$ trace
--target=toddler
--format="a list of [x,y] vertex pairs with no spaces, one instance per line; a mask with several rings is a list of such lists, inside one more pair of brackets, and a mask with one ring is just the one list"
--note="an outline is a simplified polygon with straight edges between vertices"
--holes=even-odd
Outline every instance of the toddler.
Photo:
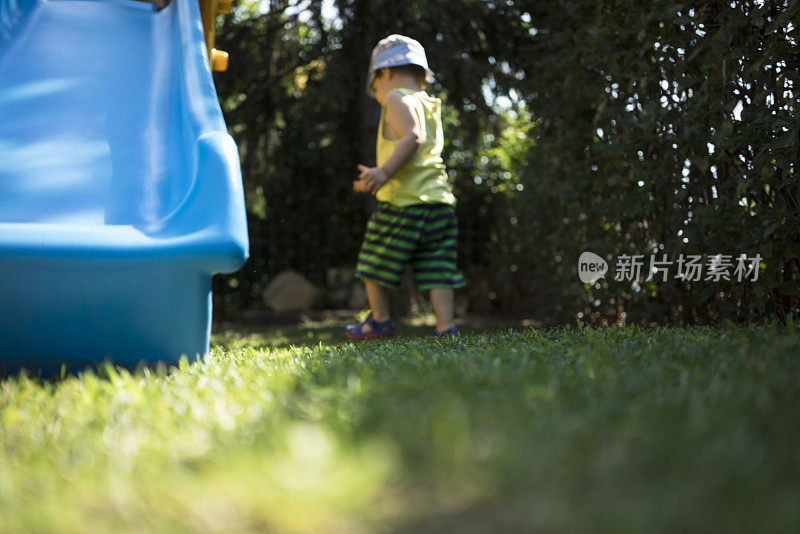
[[347,336],[353,339],[388,337],[397,332],[389,313],[389,290],[399,288],[406,265],[410,263],[421,291],[430,289],[430,300],[436,316],[436,336],[459,336],[453,321],[454,289],[466,284],[457,267],[457,223],[454,207],[456,200],[448,183],[442,158],[443,138],[440,100],[427,94],[424,89],[426,76],[432,76],[423,47],[416,40],[400,35],[391,35],[379,42],[372,52],[366,91],[381,104],[382,108],[377,138],[377,167],[358,165],[359,179],[354,182],[354,190],[375,194],[378,204],[369,221],[358,259],[356,275],[364,281],[371,311],[363,322],[346,326]]

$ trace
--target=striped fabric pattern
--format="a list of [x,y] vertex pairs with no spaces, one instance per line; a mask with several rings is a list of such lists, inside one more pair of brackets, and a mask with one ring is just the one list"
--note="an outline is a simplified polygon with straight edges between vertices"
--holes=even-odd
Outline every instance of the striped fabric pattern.
[[406,264],[411,264],[420,290],[439,288],[457,288],[465,285],[464,279],[457,269],[457,222],[454,207],[444,204],[429,204],[400,207],[387,203],[379,203],[369,222],[358,259],[356,275],[376,282],[391,289],[399,289]]

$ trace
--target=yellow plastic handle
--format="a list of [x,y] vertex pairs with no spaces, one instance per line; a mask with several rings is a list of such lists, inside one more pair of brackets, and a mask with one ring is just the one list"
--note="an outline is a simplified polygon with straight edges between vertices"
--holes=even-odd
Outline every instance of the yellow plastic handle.
[[217,11],[220,13],[227,14],[231,12],[232,6],[232,0],[218,0]]
[[205,41],[208,52],[210,66],[212,71],[217,72],[221,72],[227,70],[229,57],[228,53],[214,48],[215,36],[215,18],[218,13],[230,13],[232,8],[232,0],[199,0],[199,4],[204,32]]
[[219,72],[226,71],[228,67],[229,55],[227,52],[223,51],[213,48],[210,55],[210,64],[212,71]]

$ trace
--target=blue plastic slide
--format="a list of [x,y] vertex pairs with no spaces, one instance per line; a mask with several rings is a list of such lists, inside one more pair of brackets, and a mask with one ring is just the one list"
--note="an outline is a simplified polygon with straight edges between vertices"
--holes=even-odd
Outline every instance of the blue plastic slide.
[[247,260],[248,246],[244,201],[237,149],[224,124],[208,63],[197,0],[175,0],[159,13],[150,4],[128,0],[0,0],[0,368],[57,369],[63,364],[71,368],[107,359],[123,365],[159,361],[174,362],[184,354],[191,358],[208,352],[211,318],[211,278],[214,273],[235,271]]

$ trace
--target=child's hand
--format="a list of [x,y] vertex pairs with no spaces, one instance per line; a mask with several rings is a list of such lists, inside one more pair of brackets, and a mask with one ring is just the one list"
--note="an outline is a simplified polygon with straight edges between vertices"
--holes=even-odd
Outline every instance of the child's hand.
[[358,168],[360,172],[359,177],[362,182],[366,183],[367,191],[374,193],[389,180],[389,176],[387,172],[380,167],[369,167],[359,164]]
[[366,193],[370,192],[369,186],[368,185],[365,181],[361,180],[354,180],[353,183],[353,190],[356,192],[362,193]]

